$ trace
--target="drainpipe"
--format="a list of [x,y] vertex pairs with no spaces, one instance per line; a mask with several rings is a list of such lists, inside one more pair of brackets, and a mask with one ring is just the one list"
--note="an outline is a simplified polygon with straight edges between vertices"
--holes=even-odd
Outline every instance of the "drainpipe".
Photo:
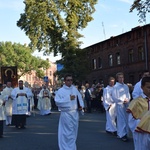
[[145,70],[146,70],[150,69],[148,67],[148,52],[147,39],[147,31],[145,26],[144,35],[144,42],[145,56]]

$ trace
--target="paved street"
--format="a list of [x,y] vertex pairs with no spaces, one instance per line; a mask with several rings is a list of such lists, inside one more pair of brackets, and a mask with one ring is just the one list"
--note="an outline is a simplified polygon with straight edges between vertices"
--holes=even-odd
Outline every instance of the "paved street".
[[[4,126],[4,138],[0,139],[0,150],[58,150],[57,136],[57,132],[59,116],[59,112],[57,111],[53,111],[53,113],[49,116],[40,116],[38,111],[37,110],[35,116],[31,115],[33,116],[27,118],[27,128],[25,129],[16,129],[16,128],[11,126],[11,127]],[[86,115],[80,117],[79,134],[78,133],[77,148],[79,150],[129,150],[133,150],[133,141],[130,135],[130,139],[129,142],[124,142],[118,139],[114,136],[105,133],[105,113],[94,112],[90,114],[84,114]]]

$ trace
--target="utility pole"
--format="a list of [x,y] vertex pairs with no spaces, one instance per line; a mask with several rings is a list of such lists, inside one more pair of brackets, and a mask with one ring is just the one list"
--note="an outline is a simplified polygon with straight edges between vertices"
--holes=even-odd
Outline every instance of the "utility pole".
[[103,31],[104,37],[105,41],[106,40],[106,36],[105,32],[104,23],[102,22]]

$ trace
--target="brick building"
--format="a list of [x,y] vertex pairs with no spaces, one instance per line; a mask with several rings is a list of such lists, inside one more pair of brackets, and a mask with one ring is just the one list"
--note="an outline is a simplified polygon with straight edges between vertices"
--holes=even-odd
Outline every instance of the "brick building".
[[[21,80],[26,81],[33,87],[36,86],[38,87],[45,83],[44,80],[37,77],[35,71],[31,71],[33,72],[29,74],[25,74],[25,75],[20,77]],[[48,79],[48,85],[52,87],[55,86],[56,82],[56,79],[54,75],[54,71],[55,73],[57,69],[57,65],[49,60],[50,59],[46,59],[49,61],[50,65],[50,67],[48,69],[44,70],[45,74],[46,77],[47,75]]]
[[109,76],[115,76],[117,72],[124,72],[125,76],[125,83],[132,83],[133,85],[139,80],[141,76],[141,72],[144,70],[149,70],[150,60],[150,24],[146,24],[148,25],[140,26],[131,29],[131,31],[124,33],[106,40],[95,44],[88,47],[86,47],[87,51],[87,56],[90,62],[91,71],[88,75],[85,81],[85,82],[94,83],[102,83],[106,86],[107,85]]

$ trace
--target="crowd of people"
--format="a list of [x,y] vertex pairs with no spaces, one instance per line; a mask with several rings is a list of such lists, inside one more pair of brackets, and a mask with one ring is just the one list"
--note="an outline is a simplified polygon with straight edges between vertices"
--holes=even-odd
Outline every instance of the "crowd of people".
[[51,106],[52,94],[51,94],[49,89],[44,85],[40,88],[30,88],[28,82],[25,82],[25,83],[21,80],[19,80],[18,85],[18,87],[12,88],[11,86],[11,82],[9,81],[5,84],[7,85],[1,85],[0,88],[0,138],[4,137],[3,136],[3,129],[4,119],[7,126],[14,126],[19,129],[25,129],[26,127],[26,118],[30,116],[32,111],[36,109],[38,109],[40,113],[40,115],[50,115],[51,113]]
[[115,78],[111,77],[109,78],[108,85],[104,90],[103,95],[103,101],[104,107],[106,111],[106,132],[115,136],[125,142],[129,140],[128,136],[130,131],[132,132],[134,144],[134,149],[137,150],[149,150],[150,148],[150,95],[150,75],[149,71],[145,70],[142,74],[142,77],[140,81],[136,83],[132,90],[133,91],[130,91],[130,87],[126,84],[124,82],[124,73],[120,72],[116,74],[116,84],[115,82]]
[[118,72],[115,77],[109,77],[108,84],[105,88],[103,84],[91,84],[87,83],[81,86],[73,84],[73,78],[71,74],[67,74],[64,78],[64,84],[58,89],[54,91],[50,90],[45,84],[40,88],[30,88],[28,83],[21,80],[20,79],[18,83],[18,87],[14,88],[11,87],[11,82],[7,82],[6,85],[1,88],[0,97],[0,138],[3,137],[3,129],[4,119],[6,124],[8,126],[12,125],[19,129],[26,129],[26,117],[31,115],[32,109],[38,109],[40,115],[50,115],[52,108],[57,109],[60,113],[58,133],[58,142],[60,150],[76,150],[76,142],[78,131],[79,116],[79,112],[86,113],[91,113],[96,111],[102,113],[106,112],[106,125],[105,127],[106,133],[111,134],[115,136],[125,142],[129,140],[128,136],[130,131],[132,132],[135,150],[149,150],[150,144],[150,122],[149,124],[150,116],[150,74],[147,70],[143,72],[141,80],[133,87],[128,84],[124,84],[124,75],[122,72]]

